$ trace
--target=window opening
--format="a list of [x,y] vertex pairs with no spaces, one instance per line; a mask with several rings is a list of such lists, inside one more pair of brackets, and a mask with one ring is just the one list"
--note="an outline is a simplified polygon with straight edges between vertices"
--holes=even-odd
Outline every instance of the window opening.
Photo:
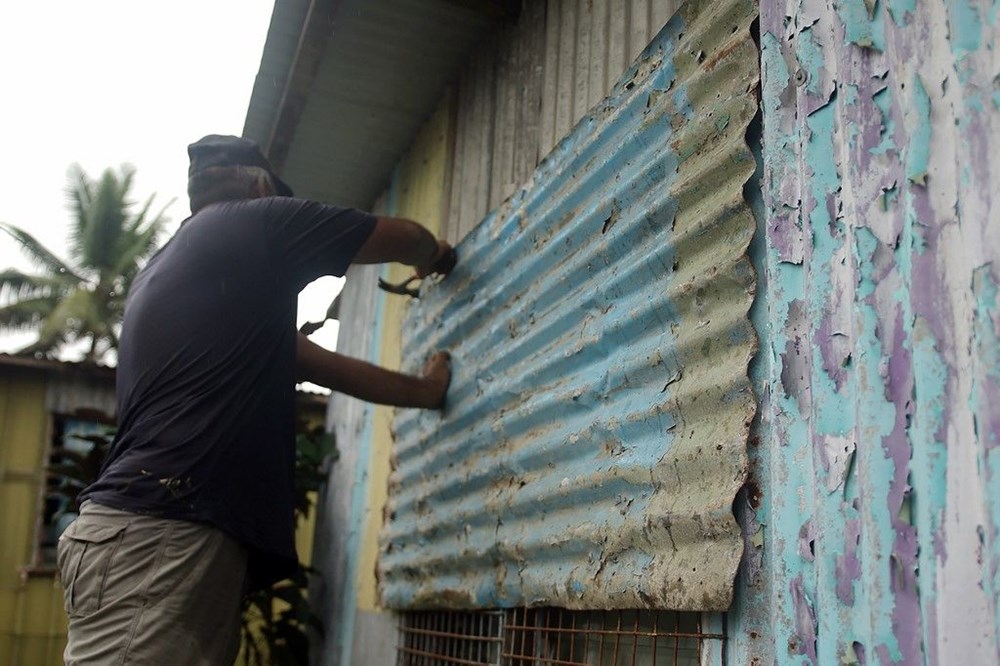
[[434,666],[452,664],[486,664],[502,666],[658,666],[677,666],[700,665],[706,654],[721,655],[726,633],[705,630],[701,613],[644,610],[572,611],[560,608],[519,608],[501,611],[415,611],[402,614],[399,627],[398,666]]
[[59,536],[78,515],[77,496],[97,475],[110,443],[110,436],[113,431],[112,420],[100,413],[81,412],[75,415],[54,415],[53,420],[53,437],[47,462],[46,479],[34,566],[45,568],[55,567],[56,562],[56,550]]

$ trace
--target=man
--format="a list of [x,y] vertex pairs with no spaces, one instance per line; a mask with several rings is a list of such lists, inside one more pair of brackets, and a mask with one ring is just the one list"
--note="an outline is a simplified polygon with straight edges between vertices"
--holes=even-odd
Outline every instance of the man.
[[291,198],[292,192],[273,172],[253,141],[211,134],[190,146],[189,195],[193,214],[134,280],[127,301],[119,351],[117,386],[119,431],[98,480],[81,493],[82,513],[59,540],[59,561],[69,617],[69,637],[64,659],[70,664],[231,664],[238,650],[240,600],[244,591],[283,579],[298,565],[293,543],[294,385],[297,379],[311,381],[368,401],[405,407],[441,408],[451,375],[446,354],[432,356],[420,377],[404,375],[321,349],[295,330],[297,292],[320,275],[343,275],[350,263],[401,262],[415,267],[419,276],[429,275],[453,250],[416,223]]

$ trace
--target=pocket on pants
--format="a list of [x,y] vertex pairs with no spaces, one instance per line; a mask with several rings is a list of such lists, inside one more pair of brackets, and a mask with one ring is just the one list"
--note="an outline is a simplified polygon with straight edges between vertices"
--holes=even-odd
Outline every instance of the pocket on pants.
[[81,617],[94,613],[101,608],[111,566],[126,529],[126,525],[98,525],[79,519],[66,529],[59,541],[58,560],[65,596],[65,608],[68,616]]

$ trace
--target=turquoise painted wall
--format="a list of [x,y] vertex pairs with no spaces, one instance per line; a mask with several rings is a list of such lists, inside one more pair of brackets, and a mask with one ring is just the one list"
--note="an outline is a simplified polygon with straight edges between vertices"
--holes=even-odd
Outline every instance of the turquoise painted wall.
[[848,664],[985,664],[999,661],[997,589],[1000,584],[1000,365],[998,280],[1000,276],[1000,137],[997,2],[762,2],[761,7],[763,174],[758,237],[753,248],[761,282],[753,315],[762,339],[754,371],[762,409],[751,443],[753,477],[738,505],[748,535],[748,550],[730,623],[729,663]]

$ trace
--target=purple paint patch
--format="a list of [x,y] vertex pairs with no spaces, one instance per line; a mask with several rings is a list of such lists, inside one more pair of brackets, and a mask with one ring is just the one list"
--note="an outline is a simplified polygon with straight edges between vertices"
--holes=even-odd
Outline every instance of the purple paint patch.
[[837,595],[841,602],[847,606],[854,606],[854,583],[861,579],[862,571],[861,563],[858,557],[858,550],[861,534],[861,522],[857,519],[847,520],[844,536],[845,540],[844,555],[837,558],[836,567],[837,582],[836,587]]
[[921,663],[923,659],[921,631],[921,614],[917,583],[917,531],[909,522],[899,516],[910,491],[908,480],[912,447],[907,430],[912,412],[912,401],[914,382],[912,371],[912,356],[908,344],[908,333],[903,321],[902,309],[896,308],[889,364],[889,374],[886,387],[887,399],[895,406],[896,416],[893,431],[883,440],[883,447],[894,464],[894,473],[887,500],[887,506],[895,534],[890,562],[891,586],[895,602],[892,614],[893,630],[905,663]]
[[980,404],[975,417],[977,436],[987,451],[1000,446],[1000,409],[996,406],[1000,405],[1000,383],[987,375],[980,388]]
[[775,215],[769,230],[769,240],[776,251],[780,261],[800,265],[802,264],[802,247],[803,243],[801,227],[798,222],[798,211],[790,210],[782,214]]
[[786,27],[783,13],[779,11],[774,11],[766,12],[761,12],[760,19],[762,32],[769,32],[779,38],[786,32]]
[[[922,318],[930,330],[941,358],[947,364],[949,377],[956,376],[953,350],[955,349],[950,322],[954,320],[953,305],[945,279],[946,271],[939,265],[938,240],[941,233],[941,224],[934,213],[927,188],[909,185],[905,190],[916,216],[921,235],[915,239],[912,254],[912,281],[910,296],[914,316]],[[947,443],[947,427],[951,421],[950,402],[946,402],[934,437],[937,442]],[[937,558],[943,563],[946,558],[944,526],[944,521],[933,536]]]
[[809,520],[800,527],[798,547],[799,556],[812,563],[815,559],[815,530],[813,526],[813,522]]
[[856,660],[861,666],[865,666],[867,664],[865,648],[863,644],[855,640],[852,644],[853,651],[854,651]]
[[941,564],[945,564],[948,558],[947,545],[944,532],[944,527],[943,524],[940,528],[933,536],[934,552],[936,557]]
[[966,104],[961,129],[964,140],[962,144],[965,150],[963,176],[969,178],[974,189],[986,192],[995,191],[995,184],[992,179],[995,178],[995,171],[990,168],[991,146],[996,144],[981,139],[986,136],[992,131],[989,126],[989,122],[983,115],[995,116],[987,110],[980,97],[980,105]]
[[[941,231],[941,227],[934,214],[929,194],[925,188],[910,185],[906,189],[915,214],[920,236],[915,237],[915,246],[912,252],[912,283],[910,294],[914,315],[921,316],[927,321],[935,340],[942,346],[941,351],[953,348],[949,326],[945,324],[953,320],[954,315],[947,285],[944,279],[946,272],[939,264],[938,241]],[[938,441],[946,441],[942,436]]]
[[795,627],[798,641],[795,653],[807,655],[814,663],[817,657],[816,646],[816,638],[817,624],[813,606],[804,589],[802,576],[801,574],[790,582],[790,592],[795,612]]
[[[874,68],[873,60],[881,58],[872,51],[853,52],[850,68],[860,70],[847,76],[857,92],[854,104],[844,104],[844,121],[853,137],[849,143],[850,155],[848,165],[850,172],[848,176],[855,191],[855,209],[846,213],[849,220],[867,220],[869,216],[868,207],[882,191],[892,189],[902,176],[902,166],[898,164],[898,152],[895,148],[887,146],[883,154],[878,154],[886,133],[899,125],[884,114],[877,101],[883,96],[891,94],[884,79],[866,74]],[[888,112],[898,111],[894,104]],[[895,139],[889,146],[899,146]]]
[[[831,316],[824,316],[821,322],[816,337],[822,359],[823,370],[835,383],[836,390],[839,394],[848,378],[847,366],[849,362],[853,342],[848,335],[834,329]],[[845,294],[840,289],[833,289],[830,298],[830,309],[837,312],[844,306],[843,301]],[[847,307],[854,305],[850,303]]]
[[787,332],[788,339],[785,350],[781,354],[782,366],[781,375],[782,387],[786,396],[795,401],[801,413],[807,413],[811,403],[811,388],[807,379],[809,372],[808,364],[809,360],[809,345],[804,323],[807,319],[804,313],[806,306],[801,300],[797,299],[790,302],[788,308],[788,321],[792,323]]
[[[828,89],[823,91],[817,95],[806,93],[803,97],[802,105],[806,116],[811,115],[832,103],[835,97],[835,87],[833,81],[829,80],[827,84]],[[819,78],[825,80],[829,78],[825,75],[825,68],[819,67]]]

